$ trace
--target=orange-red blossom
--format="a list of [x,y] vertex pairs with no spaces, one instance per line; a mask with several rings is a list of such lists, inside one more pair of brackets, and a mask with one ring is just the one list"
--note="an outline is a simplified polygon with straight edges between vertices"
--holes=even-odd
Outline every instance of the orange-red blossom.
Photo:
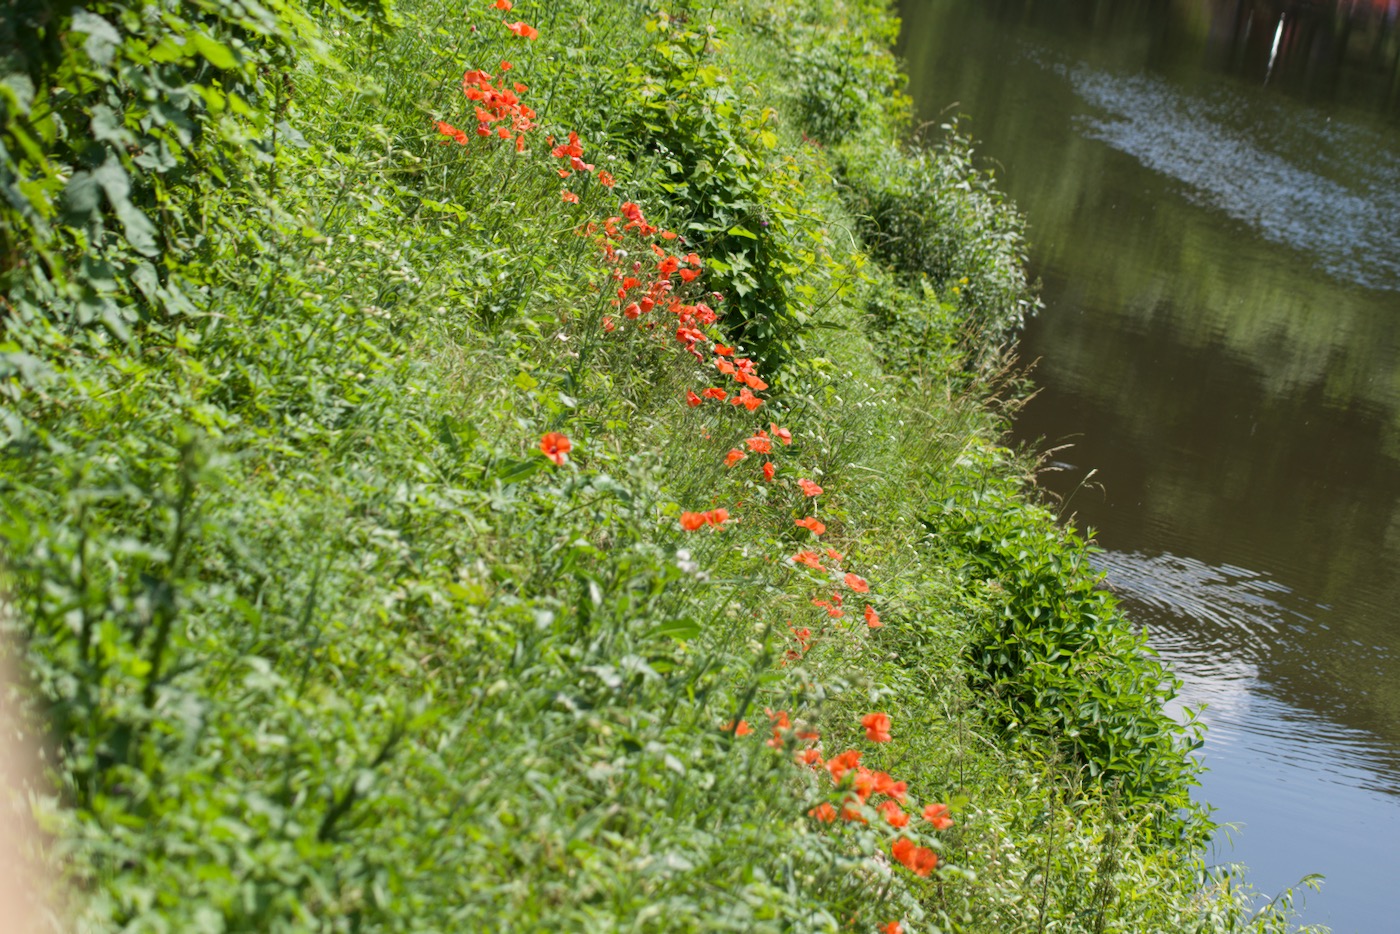
[[891,852],[895,859],[919,876],[927,877],[937,866],[938,859],[936,854],[931,849],[917,845],[906,837],[901,837],[892,845]]
[[568,459],[567,454],[572,448],[571,440],[566,436],[557,432],[549,432],[542,436],[539,447],[546,457],[557,465],[562,466]]
[[867,739],[873,742],[882,743],[891,741],[890,729],[891,723],[890,717],[886,713],[874,712],[864,716],[861,721],[862,726],[866,729]]

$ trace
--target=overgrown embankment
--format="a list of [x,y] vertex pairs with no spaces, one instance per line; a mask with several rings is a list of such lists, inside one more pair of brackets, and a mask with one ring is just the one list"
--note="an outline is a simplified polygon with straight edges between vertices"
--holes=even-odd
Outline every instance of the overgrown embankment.
[[1242,930],[1283,923],[1281,911],[1250,920],[1245,897],[1203,870],[1195,848],[1207,824],[1188,805],[1187,735],[1161,712],[1171,682],[1084,566],[1084,546],[1026,499],[1017,459],[999,447],[1002,346],[1034,300],[1024,281],[1021,226],[953,134],[911,151],[888,12],[874,0],[779,0],[738,4],[415,0],[404,5],[103,1],[7,16],[0,191],[4,196],[0,449],[6,626],[27,676],[22,696],[46,734],[54,796],[32,798],[71,894],[69,923],[88,930]]

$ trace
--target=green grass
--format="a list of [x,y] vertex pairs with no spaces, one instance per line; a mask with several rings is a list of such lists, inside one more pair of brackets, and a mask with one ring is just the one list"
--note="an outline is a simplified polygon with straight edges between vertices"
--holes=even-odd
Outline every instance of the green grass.
[[[1257,916],[1231,877],[1205,873],[1197,847],[1210,824],[1182,807],[1193,773],[1186,735],[1161,713],[1161,672],[1084,568],[1084,546],[1028,501],[1017,458],[998,446],[1008,382],[994,348],[1035,299],[1024,283],[1018,218],[985,183],[963,141],[910,152],[887,11],[870,0],[723,5],[520,0],[510,12],[418,0],[391,7],[270,8],[279,28],[258,32],[254,7],[171,3],[163,26],[130,14],[156,6],[92,5],[109,23],[57,39],[57,57],[11,62],[52,81],[6,79],[6,314],[0,350],[5,621],[27,677],[23,700],[48,741],[51,793],[34,798],[50,859],[72,892],[66,926],[95,930],[873,930],[899,919],[907,931],[1285,930],[1287,902]],[[908,787],[909,826],[896,830],[869,802],[830,824],[807,815],[855,792],[793,759],[808,747],[828,759],[849,748]],[[50,116],[128,100],[155,80],[195,90],[184,116],[121,111],[125,136],[78,145]],[[478,135],[461,74],[475,67],[526,86],[524,144]],[[611,302],[620,275],[655,281],[654,246],[704,267],[635,322]],[[769,384],[756,411],[685,394],[740,385],[715,369],[715,344],[734,344]],[[1005,663],[987,663],[1038,614],[1011,586],[1062,587],[1052,638]],[[676,240],[629,231],[604,248],[599,229],[629,201]],[[723,312],[687,354],[669,298]],[[900,836],[938,852],[942,868],[923,878],[891,855]],[[574,130],[593,169],[560,178],[552,150]],[[776,424],[793,438],[725,467],[725,455]],[[836,96],[810,79],[834,48],[853,93]],[[206,51],[165,63],[148,50],[171,29]],[[891,716],[891,742],[871,742],[859,723],[871,711]],[[724,525],[685,532],[681,513],[728,509]],[[538,449],[549,431],[572,439],[568,461],[556,466]],[[919,269],[898,258],[936,239],[944,265]],[[940,832],[917,815],[929,802],[949,803],[956,823]],[[1054,663],[1064,646],[1093,653],[1092,675]],[[1005,540],[1033,541],[1043,565],[1026,566]],[[501,16],[540,28],[535,42],[510,34]],[[820,540],[793,522],[811,515],[827,525]],[[438,120],[465,130],[465,145],[436,130]],[[823,571],[790,560],[815,548]]]

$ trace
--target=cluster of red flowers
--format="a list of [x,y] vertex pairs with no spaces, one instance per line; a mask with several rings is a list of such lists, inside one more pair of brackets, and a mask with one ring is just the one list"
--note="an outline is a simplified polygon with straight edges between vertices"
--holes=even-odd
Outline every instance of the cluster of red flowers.
[[[529,89],[519,81],[509,84],[503,75],[498,86],[489,74],[479,69],[470,69],[463,74],[462,86],[465,97],[473,103],[477,121],[476,135],[484,138],[494,136],[503,140],[515,137],[515,149],[519,152],[525,151],[525,134],[535,128],[535,111],[521,102],[520,96]],[[469,142],[466,132],[444,121],[437,121],[438,132],[464,146]],[[510,70],[512,64],[502,60],[500,67],[502,72]]]
[[[770,389],[755,363],[706,333],[720,318],[708,301],[723,302],[718,292],[693,301],[684,294],[703,274],[704,264],[699,254],[672,252],[656,241],[685,240],[648,222],[640,205],[625,200],[616,216],[582,226],[580,234],[596,238],[615,287],[610,302],[623,319],[649,331],[657,328],[652,313],[675,315],[675,338],[696,360],[738,384],[735,394],[717,385],[686,392],[686,405],[697,409],[710,401],[755,411],[765,403],[758,394]],[[817,731],[795,728],[786,711],[767,711],[772,729],[766,745],[792,751],[797,764],[828,773],[835,797],[811,807],[807,814],[821,822],[846,821],[869,825],[873,819],[894,834],[889,856],[921,878],[937,869],[939,856],[908,829],[911,821],[906,783],[860,764],[861,751],[853,748],[824,760]],[[485,72],[469,71],[462,80],[465,93],[477,104],[478,136],[516,137],[516,150],[524,150],[524,134],[534,128],[534,113],[518,101],[526,86],[496,86]],[[793,564],[827,576],[828,597],[813,597],[810,602],[836,620],[845,616],[843,591],[870,594],[868,580],[840,567],[844,556],[829,546],[821,550],[801,549],[790,558]],[[793,445],[792,432],[773,423],[754,429],[725,455],[725,465],[732,468],[753,455],[761,457],[764,482],[776,480],[775,447]],[[555,170],[561,178],[597,170],[584,159],[584,144],[575,132],[564,143],[548,138],[552,158],[565,162]],[[685,532],[724,528],[731,515],[727,508],[682,512],[678,522]],[[893,742],[891,716],[878,710],[860,718],[868,741],[881,744]],[[540,450],[556,465],[566,464],[572,444],[565,435],[553,431],[541,437]],[[801,659],[815,643],[812,628],[789,626],[795,646],[787,651],[785,662]],[[943,831],[953,824],[946,804],[926,804],[921,813],[933,831]],[[827,524],[813,514],[794,519],[794,525],[818,537],[827,533]],[[627,254],[629,237],[642,241],[655,257],[653,266]],[[803,498],[814,501],[826,492],[816,481],[803,477],[795,482]],[[721,728],[739,738],[755,732],[747,721],[736,718]],[[867,602],[863,618],[871,630],[883,626],[879,613]],[[505,24],[512,32],[532,40],[538,33],[523,23]],[[460,143],[467,143],[466,134],[442,122],[438,130]],[[615,332],[619,322],[606,315],[601,323],[605,333]],[[885,934],[902,934],[898,919],[881,926]],[[616,181],[607,172],[597,172],[597,181],[610,189]],[[579,195],[563,189],[561,200],[578,205]],[[494,0],[496,8],[509,11],[512,0]]]
[[[832,823],[839,819],[868,825],[873,811],[891,830],[902,831],[911,824],[911,814],[905,809],[908,803],[907,783],[896,780],[886,772],[871,770],[861,765],[861,750],[851,749],[823,761],[814,731],[797,735],[812,742],[795,753],[796,762],[813,769],[825,769],[840,795],[839,807],[830,801],[822,802],[809,809],[807,814],[819,822]],[[934,850],[919,843],[902,833],[891,842],[890,853],[894,860],[921,877],[929,876],[938,867],[938,857]],[[890,742],[891,717],[882,712],[872,712],[861,719],[869,740],[881,743]],[[922,816],[934,831],[943,831],[953,825],[947,804],[935,803],[923,807]],[[776,727],[770,745],[782,746],[782,733]],[[897,920],[884,926],[881,930],[896,932],[903,930]],[[787,728],[787,717],[783,713],[780,727]]]

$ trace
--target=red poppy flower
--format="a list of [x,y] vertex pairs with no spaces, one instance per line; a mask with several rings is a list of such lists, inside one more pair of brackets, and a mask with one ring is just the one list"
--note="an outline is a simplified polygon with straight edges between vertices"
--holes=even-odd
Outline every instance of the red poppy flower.
[[753,374],[745,372],[736,375],[736,379],[743,383],[753,390],[760,391],[766,390],[770,386],[764,380]]
[[505,71],[511,70],[512,64],[508,61],[503,60],[499,64],[500,70]]
[[538,30],[522,21],[514,23],[509,23],[503,20],[501,21],[509,31],[520,37],[532,41],[538,38]]
[[794,521],[795,525],[801,527],[805,528],[817,535],[823,534],[826,530],[826,526],[819,520],[814,517],[806,517]]
[[600,170],[596,176],[599,183],[605,187],[610,188],[615,185],[615,179],[610,173],[605,170]]
[[703,403],[703,399],[693,391],[688,390],[686,396],[687,404],[691,407],[695,407],[699,406]]
[[697,512],[682,512],[679,522],[682,528],[687,531],[695,531],[702,527],[706,524],[706,514]]
[[630,320],[636,320],[642,313],[639,303],[633,302],[627,305],[623,311],[624,316]]
[[507,12],[511,10],[513,6],[512,0],[495,0],[493,5],[495,9],[505,12]]
[[871,605],[866,605],[864,613],[864,617],[868,627],[872,629],[879,628],[883,626],[879,615]]
[[867,739],[873,742],[882,743],[892,741],[889,731],[891,724],[890,717],[884,713],[876,712],[865,715],[861,721],[862,726],[866,729]]
[[571,440],[563,434],[556,432],[550,432],[541,437],[539,448],[546,456],[557,465],[561,466],[568,460],[567,454],[572,448]]
[[875,783],[874,774],[868,769],[861,767],[857,771],[853,784],[853,789],[863,804],[873,792]]
[[830,548],[826,548],[825,553],[829,559],[839,564],[842,560],[842,555],[834,549]]
[[900,921],[894,920],[879,928],[881,934],[902,934],[902,927]]
[[796,752],[796,760],[801,763],[815,769],[822,767],[823,761],[819,750],[815,748],[808,748]]
[[822,822],[830,823],[835,821],[837,816],[835,808],[828,802],[814,807],[808,811],[808,815]]
[[438,130],[441,134],[449,137],[454,140],[459,144],[464,145],[468,144],[468,138],[465,132],[448,123],[439,120],[436,125]]
[[682,281],[688,283],[693,281],[701,275],[700,271],[682,268],[677,271]]
[[765,462],[762,469],[765,481],[772,482],[774,478],[776,470],[775,465],[771,462]]
[[732,405],[742,405],[750,412],[754,411],[763,404],[762,400],[752,395],[748,388],[743,388],[739,394],[730,400]]
[[791,431],[785,428],[781,428],[775,424],[770,423],[770,429],[773,436],[785,445],[791,445],[792,441]]
[[853,590],[859,593],[869,593],[869,588],[868,583],[861,577],[853,573],[846,573],[844,576],[844,583]]
[[736,372],[732,364],[723,359],[716,359],[715,362],[716,369],[723,374],[733,376]]
[[902,781],[895,781],[889,774],[878,770],[875,774],[875,793],[885,795],[901,803],[906,800],[907,783]]
[[561,199],[565,202],[574,204],[578,204],[580,201],[579,196],[571,191],[567,190],[561,190]]
[[704,390],[702,393],[703,397],[724,401],[728,398],[727,394],[722,389],[715,387],[711,387]]
[[721,728],[726,732],[733,731],[736,736],[741,737],[749,734],[753,732],[752,728],[748,725],[746,721],[741,720],[736,724],[732,721]]
[[715,344],[713,347],[713,352],[718,356],[732,356],[734,352],[733,348],[731,347],[719,344]]
[[804,478],[798,480],[798,484],[803,493],[809,497],[815,497],[821,495],[824,491],[822,487],[810,480]]
[[841,814],[842,819],[846,821],[868,824],[868,821],[863,814],[858,803],[855,799],[848,798],[842,805]]
[[937,867],[937,855],[930,849],[916,845],[906,837],[902,837],[892,845],[892,854],[894,858],[918,875],[926,877]]
[[726,467],[732,467],[747,456],[742,450],[736,449],[732,449],[727,453],[725,460]]
[[928,804],[923,810],[923,816],[925,820],[933,824],[935,830],[942,831],[953,825],[954,821],[948,816],[950,808],[945,803]]
[[752,451],[756,453],[765,454],[771,453],[772,447],[771,440],[762,431],[749,438],[745,442],[746,446]]
[[877,809],[891,826],[901,828],[909,823],[910,817],[895,801],[887,800],[879,804]]
[[839,783],[847,773],[858,768],[861,755],[861,751],[852,749],[838,755],[827,760],[826,767],[834,782]]
[[727,509],[723,508],[716,508],[705,513],[705,521],[709,524],[716,527],[722,527],[724,523],[728,520],[730,515]]
[[801,564],[814,569],[823,571],[826,569],[821,565],[819,555],[811,551],[804,550],[791,557],[795,564]]
[[664,231],[659,235],[664,239],[669,241],[677,239],[678,235],[673,232],[669,231]]
[[616,326],[615,321],[609,316],[605,316],[602,321],[602,325],[603,329],[606,333],[610,333],[614,331]]

